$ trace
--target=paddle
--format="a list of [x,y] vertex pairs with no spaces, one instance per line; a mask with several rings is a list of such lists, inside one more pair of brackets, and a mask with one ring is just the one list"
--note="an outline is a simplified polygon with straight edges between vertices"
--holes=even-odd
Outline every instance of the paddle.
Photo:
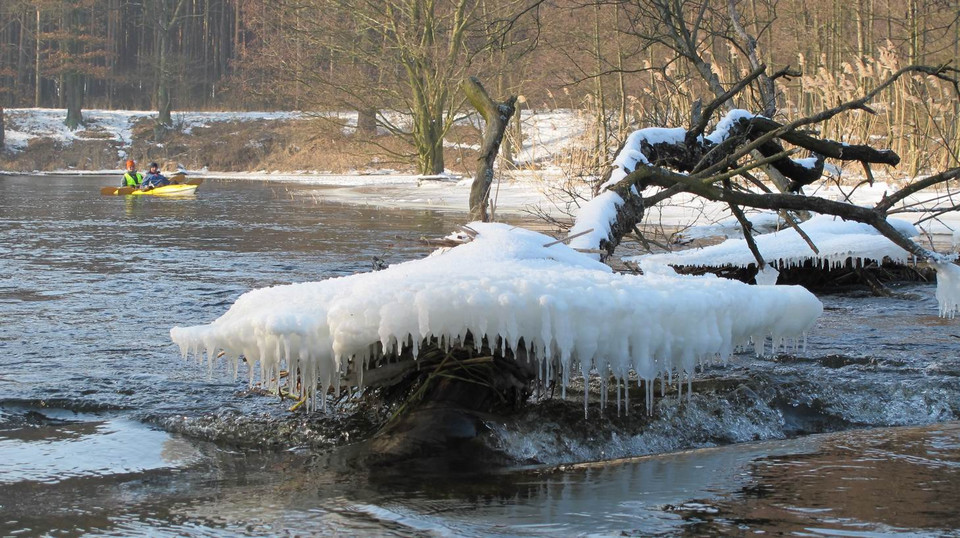
[[169,177],[171,184],[199,185],[203,183],[203,178],[194,178],[189,180],[185,180],[185,172],[178,172]]
[[127,195],[132,193],[137,187],[103,187],[100,191],[102,195]]

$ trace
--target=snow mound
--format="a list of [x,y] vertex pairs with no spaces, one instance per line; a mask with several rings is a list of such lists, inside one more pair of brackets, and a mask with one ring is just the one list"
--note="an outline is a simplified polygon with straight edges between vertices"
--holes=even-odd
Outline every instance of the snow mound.
[[[754,237],[756,244],[766,263],[781,268],[799,266],[810,260],[821,267],[841,267],[849,259],[856,261],[890,259],[898,263],[906,263],[909,258],[909,253],[886,238],[870,225],[851,221],[844,221],[836,217],[821,215],[799,225],[809,237],[820,253],[815,253],[801,235],[791,227]],[[665,266],[710,267],[745,267],[757,263],[744,239],[729,239],[721,243],[705,248],[668,253],[638,256],[630,258],[644,268],[656,271]],[[920,233],[911,223],[897,219],[887,219],[905,237],[915,237]]]
[[476,236],[469,242],[433,256],[392,266],[382,271],[254,290],[242,295],[226,313],[208,325],[172,328],[170,335],[184,354],[214,361],[220,349],[236,370],[241,354],[251,366],[259,360],[259,376],[266,383],[279,377],[280,368],[301,371],[312,406],[325,405],[325,393],[350,371],[366,368],[370,359],[403,346],[416,351],[424,339],[437,338],[448,344],[463,340],[467,332],[517,351],[523,347],[537,364],[545,383],[557,376],[566,384],[571,374],[590,375],[591,371],[625,380],[631,370],[643,381],[684,371],[689,379],[698,363],[727,359],[737,347],[753,342],[761,353],[768,335],[776,346],[802,338],[823,310],[819,300],[803,288],[791,286],[758,287],[712,277],[614,274],[609,267],[564,245],[538,233],[501,224],[472,223]]

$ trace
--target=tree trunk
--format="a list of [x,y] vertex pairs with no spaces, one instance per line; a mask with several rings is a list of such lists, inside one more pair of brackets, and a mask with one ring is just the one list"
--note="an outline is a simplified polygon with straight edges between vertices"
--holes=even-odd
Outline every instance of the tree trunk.
[[165,126],[172,126],[172,107],[169,92],[169,81],[170,77],[168,65],[168,50],[169,44],[168,31],[161,28],[160,33],[158,72],[157,100],[158,112],[158,123]]
[[63,76],[67,115],[64,123],[69,129],[74,130],[78,129],[83,120],[82,116],[83,88],[83,76],[76,74],[68,74]]
[[374,137],[377,133],[377,125],[376,110],[372,109],[358,110],[357,131],[357,135],[364,137]]
[[36,43],[34,73],[35,82],[34,95],[34,107],[40,107],[41,91],[41,71],[40,67],[41,49],[41,12],[39,8],[36,9]]
[[417,148],[419,169],[421,174],[428,175],[435,175],[443,173],[445,165],[443,153],[442,120],[442,113],[436,114],[421,111],[416,120],[417,128],[414,137]]
[[487,211],[490,191],[493,182],[494,164],[506,129],[515,110],[516,96],[512,96],[502,103],[496,103],[491,99],[478,79],[471,77],[463,82],[462,87],[470,104],[480,112],[486,122],[484,138],[480,153],[478,168],[472,184],[469,202],[471,220],[490,221],[490,216]]
[[4,124],[4,110],[2,106],[0,106],[0,150],[2,150],[4,146],[5,135]]
[[370,444],[371,464],[393,464],[398,460],[421,457],[463,447],[485,430],[484,417],[512,412],[520,408],[533,392],[536,376],[536,365],[522,349],[516,354],[510,350],[491,350],[485,341],[477,354],[474,350],[469,332],[466,344],[445,352],[434,344],[425,347],[418,358],[418,367],[390,386],[383,394],[388,400],[399,399],[397,414],[377,432]]
[[609,135],[603,83],[600,74],[603,70],[603,61],[601,48],[600,29],[600,3],[594,5],[595,16],[594,37],[594,49],[597,75],[595,78],[595,86],[597,105],[596,113],[597,129],[597,162],[598,168],[604,167],[609,159],[609,150],[608,145]]

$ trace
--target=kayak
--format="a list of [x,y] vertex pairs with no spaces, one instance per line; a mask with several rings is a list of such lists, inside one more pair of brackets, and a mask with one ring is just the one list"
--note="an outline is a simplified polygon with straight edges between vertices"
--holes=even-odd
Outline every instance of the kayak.
[[155,188],[150,190],[142,191],[135,187],[104,187],[100,190],[102,195],[135,195],[140,196],[144,195],[151,196],[180,196],[194,194],[198,186],[203,182],[202,178],[190,179],[185,183],[176,183]]
[[132,195],[142,195],[161,196],[178,195],[193,194],[199,185],[179,184],[172,184],[171,185],[161,186],[147,191],[135,190],[129,194]]

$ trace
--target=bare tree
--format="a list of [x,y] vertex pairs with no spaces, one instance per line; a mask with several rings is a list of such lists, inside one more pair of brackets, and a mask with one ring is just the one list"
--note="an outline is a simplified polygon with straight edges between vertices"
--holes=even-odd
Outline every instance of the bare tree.
[[[374,120],[377,127],[407,140],[414,149],[419,171],[425,174],[436,174],[444,171],[443,139],[458,117],[463,101],[457,85],[472,72],[482,72],[494,77],[504,66],[494,65],[485,54],[527,37],[516,28],[524,21],[535,17],[540,0],[458,0],[451,2],[412,0],[305,0],[295,5],[277,2],[269,4],[275,11],[271,24],[278,25],[294,16],[300,24],[295,28],[285,27],[286,33],[267,36],[264,45],[281,66],[282,79],[296,83],[311,92],[307,97],[312,103],[327,108],[360,110],[359,126],[369,133]],[[293,35],[302,46],[317,52],[299,57],[292,56],[289,37]]]
[[147,18],[158,36],[158,41],[156,53],[157,79],[156,97],[158,114],[158,123],[165,126],[172,126],[172,102],[170,92],[173,74],[171,66],[172,46],[176,31],[184,16],[184,8],[187,4],[186,0],[154,0],[151,12],[153,16]]

